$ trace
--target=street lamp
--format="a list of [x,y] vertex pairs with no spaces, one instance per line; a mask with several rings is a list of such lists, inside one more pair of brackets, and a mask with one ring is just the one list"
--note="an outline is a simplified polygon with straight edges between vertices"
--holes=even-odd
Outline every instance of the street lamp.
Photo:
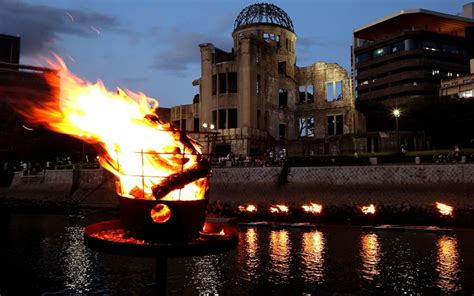
[[[202,126],[206,131],[207,132],[209,133],[210,131],[215,129],[215,125],[213,124],[209,124],[205,122],[205,123],[202,124]],[[210,136],[211,135],[207,134],[208,142],[207,140],[207,145],[208,155],[210,152]]]
[[400,110],[398,109],[394,109],[392,113],[395,118],[396,128],[397,147],[398,150],[400,147],[399,127],[399,118],[401,114]]

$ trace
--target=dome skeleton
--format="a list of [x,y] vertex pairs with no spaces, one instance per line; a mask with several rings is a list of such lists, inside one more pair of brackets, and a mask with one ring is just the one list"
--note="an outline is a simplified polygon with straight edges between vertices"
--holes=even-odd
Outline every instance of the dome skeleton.
[[241,11],[235,21],[234,26],[234,31],[243,26],[257,24],[268,24],[280,26],[294,32],[293,24],[289,16],[280,8],[272,4],[264,3],[259,3],[248,6]]

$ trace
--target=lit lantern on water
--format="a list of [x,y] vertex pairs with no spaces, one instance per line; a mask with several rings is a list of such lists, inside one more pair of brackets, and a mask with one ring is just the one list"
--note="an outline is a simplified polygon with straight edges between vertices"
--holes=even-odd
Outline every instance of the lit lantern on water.
[[453,214],[453,207],[446,204],[440,203],[441,202],[436,202],[436,206],[439,212],[442,216],[452,216]]
[[320,214],[322,211],[322,205],[315,203],[311,203],[307,205],[303,205],[302,208],[305,212],[315,214]]
[[371,215],[375,214],[376,210],[375,206],[372,204],[371,204],[367,206],[361,206],[360,208],[363,214],[368,215],[370,214]]
[[245,207],[241,205],[238,208],[240,212],[247,212],[251,213],[253,212],[257,212],[257,207],[251,204],[250,204]]
[[280,214],[284,214],[289,212],[289,210],[288,206],[282,205],[274,205],[270,206],[269,210],[271,213]]

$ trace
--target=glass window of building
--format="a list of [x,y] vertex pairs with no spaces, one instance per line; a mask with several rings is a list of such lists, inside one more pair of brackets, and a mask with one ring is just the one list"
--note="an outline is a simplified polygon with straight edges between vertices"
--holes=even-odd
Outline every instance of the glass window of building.
[[438,51],[438,49],[437,45],[433,42],[428,41],[424,41],[423,43],[422,41],[422,49],[426,50],[437,51]]
[[404,41],[402,41],[392,44],[391,48],[391,52],[394,53],[400,52],[405,50],[405,48]]
[[474,94],[474,91],[472,90],[469,90],[461,92],[458,94],[459,98],[472,98]]
[[341,100],[343,97],[343,86],[342,81],[336,81],[335,84],[335,99],[337,100]]
[[413,50],[417,49],[416,48],[416,41],[412,39],[407,39],[405,40],[404,41],[404,47],[406,51]]
[[356,56],[356,64],[364,62],[369,60],[370,58],[370,54],[369,52],[365,52],[365,53],[360,54]]
[[385,55],[388,53],[388,49],[387,47],[383,47],[381,48],[380,48],[373,50],[372,54],[373,56],[373,58],[377,58]]
[[212,113],[212,123],[215,127],[217,123],[217,110],[213,110]]
[[451,45],[443,45],[442,47],[442,51],[446,53],[455,54],[459,54],[459,48],[455,46]]
[[314,132],[314,127],[315,121],[314,117],[300,117],[298,120],[298,126],[299,130],[298,135],[301,137],[314,137],[315,133]]

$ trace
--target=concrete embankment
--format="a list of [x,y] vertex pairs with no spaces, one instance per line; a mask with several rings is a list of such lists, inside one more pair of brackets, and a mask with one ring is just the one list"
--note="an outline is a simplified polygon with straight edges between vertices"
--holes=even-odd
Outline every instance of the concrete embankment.
[[[285,184],[277,181],[282,172],[282,167],[244,168],[215,168],[211,181],[211,199],[224,201],[228,203],[241,202],[263,203],[276,202],[298,203],[312,201],[334,206],[371,203],[390,205],[422,206],[437,201],[443,201],[462,208],[474,208],[474,164],[444,164],[442,165],[401,165],[340,167],[302,167],[292,168]],[[32,176],[24,176],[20,173],[16,173],[11,186],[0,191],[0,197],[4,199],[43,201],[73,204],[82,207],[115,207],[117,203],[113,176],[101,169],[89,169],[85,170],[47,170],[44,175]]]

